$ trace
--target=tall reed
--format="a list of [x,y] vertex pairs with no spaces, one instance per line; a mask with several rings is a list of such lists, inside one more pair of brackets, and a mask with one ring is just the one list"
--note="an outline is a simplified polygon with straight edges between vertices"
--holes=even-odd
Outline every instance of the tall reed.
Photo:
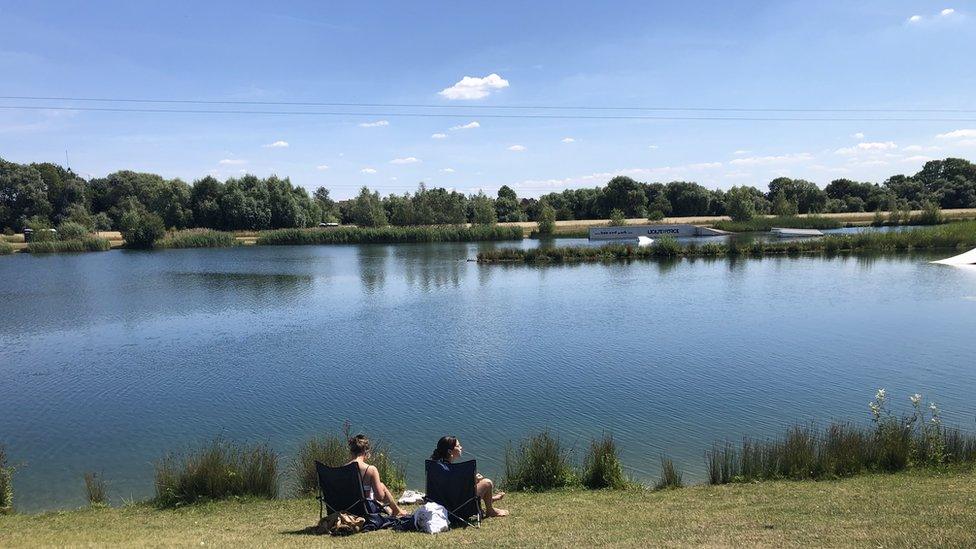
[[84,477],[86,496],[90,506],[103,506],[107,504],[107,487],[103,477],[93,472],[85,472]]
[[[294,462],[295,478],[295,492],[301,496],[315,495],[318,491],[318,481],[315,460],[331,467],[337,467],[349,462],[351,458],[346,441],[351,437],[348,423],[342,435],[332,434],[307,439],[300,448]],[[405,470],[392,453],[388,445],[381,441],[372,441],[369,463],[377,468],[380,478],[391,492],[396,493],[403,491],[406,487]]]
[[278,457],[266,444],[249,445],[237,444],[217,439],[196,450],[182,455],[170,454],[156,463],[155,472],[155,503],[161,507],[174,507],[202,501],[248,496],[271,499],[278,496]]
[[370,228],[364,227],[347,227],[273,230],[260,233],[256,243],[260,245],[295,245],[328,244],[451,242],[519,240],[523,238],[523,228],[516,226],[482,225],[467,226],[459,225],[444,225],[442,226],[391,226]]
[[8,255],[14,253],[14,248],[10,243],[5,240],[0,240],[0,255]]
[[0,443],[0,514],[8,514],[13,512],[13,488],[12,484],[13,468],[7,462],[7,454],[4,446]]
[[155,247],[160,248],[205,248],[228,247],[235,246],[237,243],[234,233],[219,231],[208,229],[189,229],[171,233],[155,243]]
[[622,469],[617,448],[612,435],[606,433],[602,438],[591,442],[589,450],[585,457],[580,475],[581,482],[586,487],[592,489],[623,489],[629,486]]
[[111,245],[109,240],[104,238],[90,236],[77,240],[60,240],[32,241],[27,244],[26,250],[31,254],[48,253],[87,252],[106,251],[110,249]]
[[661,460],[661,472],[659,480],[655,485],[656,490],[681,488],[683,485],[682,474],[675,466],[672,460],[662,455]]
[[567,451],[563,448],[558,437],[544,431],[521,442],[517,448],[513,448],[510,443],[506,451],[504,479],[502,483],[507,489],[518,491],[542,491],[567,486],[574,481],[572,468]]

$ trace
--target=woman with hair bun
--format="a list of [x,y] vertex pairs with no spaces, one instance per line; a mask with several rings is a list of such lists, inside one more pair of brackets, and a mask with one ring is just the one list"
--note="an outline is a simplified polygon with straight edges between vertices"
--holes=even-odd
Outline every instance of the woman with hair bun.
[[392,514],[398,516],[407,516],[411,514],[400,509],[395,498],[380,478],[378,470],[375,466],[366,463],[371,456],[370,440],[362,433],[348,439],[348,446],[351,458],[348,463],[357,463],[362,480],[365,498],[375,500],[381,504],[389,506]]
[[[486,517],[502,517],[510,514],[507,510],[493,507],[494,502],[499,501],[505,496],[504,492],[494,492],[494,486],[491,480],[477,473],[476,478],[476,494],[484,501]],[[431,456],[432,460],[452,463],[462,455],[463,448],[456,436],[444,436],[439,439]]]

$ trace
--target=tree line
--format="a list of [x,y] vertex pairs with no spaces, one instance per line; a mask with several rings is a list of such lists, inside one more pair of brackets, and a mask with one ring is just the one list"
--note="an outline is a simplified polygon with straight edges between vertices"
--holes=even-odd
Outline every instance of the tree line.
[[69,169],[50,163],[17,164],[0,159],[0,229],[19,231],[29,226],[53,227],[69,221],[96,230],[122,229],[125,224],[152,220],[152,224],[172,229],[202,227],[224,230],[257,230],[310,227],[326,221],[363,226],[457,224],[492,224],[497,222],[599,219],[627,217],[657,219],[667,216],[731,215],[734,219],[748,219],[755,215],[919,209],[931,205],[943,208],[976,208],[976,165],[962,159],[931,160],[915,175],[893,175],[880,184],[838,178],[822,188],[807,180],[782,177],[769,181],[767,192],[751,186],[735,186],[726,191],[709,189],[695,182],[644,183],[625,176],[615,177],[602,187],[563,190],[534,198],[520,198],[510,186],[502,186],[494,197],[481,193],[470,195],[421,183],[414,193],[382,195],[364,186],[354,199],[333,201],[327,188],[321,186],[311,194],[287,178],[246,176],[221,181],[209,176],[190,183],[149,173],[119,171],[102,178],[84,179]]

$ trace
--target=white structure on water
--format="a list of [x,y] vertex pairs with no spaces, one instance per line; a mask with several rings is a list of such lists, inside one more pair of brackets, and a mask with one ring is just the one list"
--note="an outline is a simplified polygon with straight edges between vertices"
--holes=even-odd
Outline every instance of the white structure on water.
[[662,224],[658,225],[636,225],[601,227],[589,227],[589,240],[635,240],[642,236],[650,238],[663,236],[684,237],[715,236],[728,235],[725,231],[688,224]]
[[810,237],[825,236],[822,231],[815,229],[782,228],[771,228],[770,231],[772,234],[781,238],[804,237]]
[[932,263],[956,266],[965,265],[976,265],[976,247],[974,249],[959,255],[940,260],[934,261]]

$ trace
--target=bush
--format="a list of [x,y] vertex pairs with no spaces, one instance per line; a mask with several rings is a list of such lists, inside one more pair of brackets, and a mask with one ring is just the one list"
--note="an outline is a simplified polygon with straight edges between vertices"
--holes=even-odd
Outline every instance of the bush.
[[567,453],[562,447],[558,438],[545,431],[522,442],[516,451],[510,444],[506,451],[504,479],[502,485],[508,489],[518,491],[542,491],[567,486],[573,482],[572,470]]
[[604,435],[602,439],[592,441],[588,452],[585,458],[580,476],[581,481],[584,486],[591,489],[601,489],[605,488],[618,489],[626,488],[628,484],[624,476],[615,444],[612,435]]
[[676,469],[671,459],[661,456],[661,467],[662,465],[661,475],[655,486],[656,490],[667,489],[674,489],[683,487],[682,473]]
[[648,215],[648,221],[659,221],[665,219],[665,214],[660,210],[652,210]]
[[103,506],[107,504],[107,493],[106,484],[102,476],[92,472],[85,472],[84,477],[86,496],[90,506]]
[[4,240],[0,240],[0,255],[8,255],[13,253],[14,249],[12,245],[8,242]]
[[7,462],[6,452],[4,446],[0,443],[0,515],[12,513],[13,509],[13,493],[12,482],[13,468]]
[[156,214],[133,209],[126,212],[120,220],[120,228],[126,247],[147,249],[153,247],[156,241],[163,237],[165,233],[165,227],[161,218]]
[[261,444],[250,446],[231,443],[217,439],[194,452],[180,456],[170,454],[155,464],[155,504],[161,507],[174,507],[204,501],[246,496],[273,499],[278,495],[278,457],[267,445]]
[[78,240],[46,241],[35,242],[35,241],[28,243],[26,250],[31,254],[44,253],[84,252],[107,251],[112,247],[108,239],[91,236]]
[[237,243],[235,236],[232,232],[226,232],[207,229],[190,229],[174,232],[155,243],[155,247],[160,248],[205,248],[228,247],[235,246]]
[[68,221],[60,224],[57,228],[58,239],[64,241],[69,240],[79,240],[89,235],[90,231],[85,227],[78,223]]
[[[348,424],[342,436],[332,435],[309,439],[302,445],[294,461],[295,475],[295,491],[300,496],[310,496],[318,493],[318,481],[315,460],[331,467],[341,466],[349,462],[350,457],[346,441],[351,437]],[[385,444],[374,441],[369,463],[377,468],[381,479],[391,492],[396,493],[403,491],[406,487],[404,468],[398,464]]]
[[608,226],[622,226],[626,225],[626,219],[625,215],[623,211],[615,208],[611,211]]
[[538,222],[537,234],[545,236],[549,236],[554,233],[556,224],[556,214],[554,209],[548,204],[544,204],[541,210]]
[[922,203],[922,212],[916,216],[911,218],[911,223],[917,225],[936,225],[944,223],[946,221],[942,211],[938,204],[927,200]]

